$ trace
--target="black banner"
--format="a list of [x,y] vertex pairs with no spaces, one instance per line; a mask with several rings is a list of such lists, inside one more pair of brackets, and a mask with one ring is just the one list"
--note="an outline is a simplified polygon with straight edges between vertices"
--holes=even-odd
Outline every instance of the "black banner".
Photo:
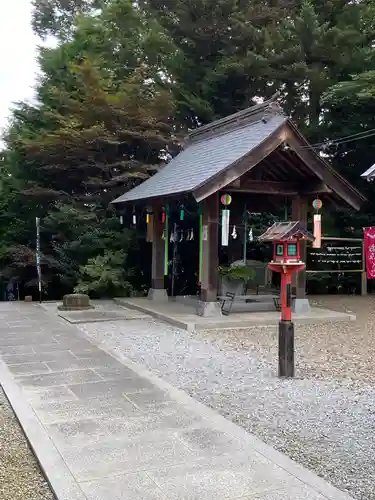
[[306,267],[307,271],[357,271],[363,269],[363,260],[362,245],[344,245],[323,243],[322,248],[317,248],[307,247],[307,263]]

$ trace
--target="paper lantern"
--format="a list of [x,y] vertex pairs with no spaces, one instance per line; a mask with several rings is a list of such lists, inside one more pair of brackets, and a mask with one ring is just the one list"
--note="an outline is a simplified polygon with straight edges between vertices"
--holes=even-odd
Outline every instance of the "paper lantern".
[[322,208],[323,204],[322,200],[321,200],[317,198],[313,201],[312,205],[315,210],[320,210]]
[[222,204],[225,206],[229,206],[231,204],[232,200],[232,198],[230,194],[223,194],[220,199]]

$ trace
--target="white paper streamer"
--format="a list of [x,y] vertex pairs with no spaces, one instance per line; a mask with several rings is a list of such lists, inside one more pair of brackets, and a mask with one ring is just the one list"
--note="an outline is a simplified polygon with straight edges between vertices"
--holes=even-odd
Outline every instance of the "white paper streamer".
[[229,226],[230,210],[228,209],[223,209],[222,212],[222,235],[221,242],[222,246],[228,246],[229,234]]

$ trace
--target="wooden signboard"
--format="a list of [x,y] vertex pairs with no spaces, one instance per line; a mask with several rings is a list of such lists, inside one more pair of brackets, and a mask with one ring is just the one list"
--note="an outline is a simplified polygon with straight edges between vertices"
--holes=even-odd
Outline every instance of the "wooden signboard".
[[325,272],[360,272],[364,269],[363,256],[363,249],[361,244],[348,242],[349,243],[335,242],[325,242],[322,246],[322,248],[307,248],[307,258],[306,267],[307,271],[314,272],[324,271]]

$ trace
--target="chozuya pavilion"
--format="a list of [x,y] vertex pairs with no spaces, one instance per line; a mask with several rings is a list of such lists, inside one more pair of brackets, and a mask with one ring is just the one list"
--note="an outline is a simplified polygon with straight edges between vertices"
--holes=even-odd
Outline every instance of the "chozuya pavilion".
[[[155,301],[168,300],[164,277],[168,274],[168,242],[173,226],[169,218],[168,207],[187,199],[193,200],[199,207],[199,263],[200,299],[196,314],[206,316],[222,314],[217,301],[218,289],[218,254],[222,239],[223,212],[232,207],[223,205],[226,199],[242,197],[249,211],[259,212],[273,206],[281,206],[287,199],[291,207],[291,220],[307,223],[307,212],[314,199],[321,198],[325,206],[343,207],[348,206],[359,210],[366,198],[350,184],[316,153],[289,118],[285,116],[276,101],[272,99],[201,127],[189,134],[184,149],[164,167],[150,178],[113,201],[117,208],[121,210],[130,203],[130,210],[143,209],[150,224],[152,247],[152,278],[148,298]],[[300,303],[302,310],[308,305],[305,295],[306,274],[300,271],[295,280],[295,310]]]

